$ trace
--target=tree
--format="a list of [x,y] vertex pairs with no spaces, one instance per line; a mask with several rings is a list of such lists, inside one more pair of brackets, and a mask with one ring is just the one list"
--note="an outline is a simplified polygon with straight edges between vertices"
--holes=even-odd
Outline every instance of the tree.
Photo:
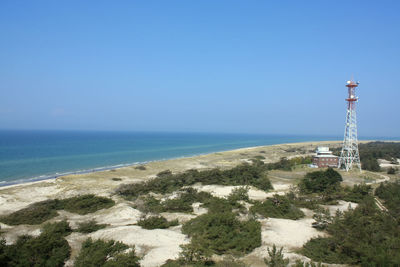
[[289,265],[289,259],[285,258],[283,252],[282,254],[283,248],[282,246],[278,251],[274,243],[272,250],[271,250],[268,248],[269,259],[265,258],[264,259],[265,264],[270,267],[285,267]]

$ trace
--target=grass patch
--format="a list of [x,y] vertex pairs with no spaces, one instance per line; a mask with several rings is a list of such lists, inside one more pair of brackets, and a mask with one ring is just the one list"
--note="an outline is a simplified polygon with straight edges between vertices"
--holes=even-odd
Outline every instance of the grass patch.
[[23,209],[14,212],[8,215],[0,217],[0,221],[6,224],[11,225],[29,224],[31,225],[40,224],[54,217],[58,216],[57,210],[65,210],[82,215],[94,212],[101,209],[108,208],[114,205],[114,201],[108,198],[95,196],[96,195],[84,195],[60,200],[58,199],[48,200],[34,203]]
[[287,196],[281,196],[276,194],[271,198],[269,198],[263,202],[256,202],[250,209],[250,213],[257,213],[265,217],[280,218],[297,220],[305,216],[303,212],[293,204]]
[[112,181],[122,181],[122,179],[120,178],[112,178]]
[[108,226],[107,224],[96,224],[98,223],[94,220],[89,220],[91,221],[83,222],[78,224],[78,228],[76,230],[77,232],[84,233],[89,233],[97,231],[104,228]]
[[150,217],[141,219],[137,224],[143,228],[146,229],[150,230],[155,229],[163,229],[170,228],[168,227],[179,225],[178,220],[169,221],[165,218],[161,216],[152,216]]

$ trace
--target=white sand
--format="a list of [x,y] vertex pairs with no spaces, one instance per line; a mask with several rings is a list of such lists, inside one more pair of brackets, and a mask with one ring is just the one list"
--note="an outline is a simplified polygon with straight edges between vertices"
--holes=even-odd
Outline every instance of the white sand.
[[355,209],[358,205],[357,203],[344,201],[343,200],[339,200],[337,205],[323,205],[324,208],[328,208],[330,212],[330,213],[333,217],[335,215],[337,210],[341,211],[342,212],[346,211],[350,208]]
[[[250,186],[248,194],[250,199],[255,200],[263,200],[276,194],[282,195],[286,193],[290,186],[290,184],[284,184],[281,183],[277,184],[273,184],[274,190],[268,193],[262,190],[260,190],[254,187]],[[211,185],[207,185],[195,184],[197,185],[191,186],[199,191],[207,192],[213,195],[213,196],[227,198],[234,189],[242,187],[243,186],[233,186]]]
[[181,249],[180,250],[180,245],[188,243],[189,241],[186,236],[180,233],[180,226],[175,227],[168,229],[163,229],[145,230],[138,226],[119,226],[117,227],[100,230],[89,235],[94,239],[113,239],[129,245],[135,245],[138,253],[141,254],[146,253],[144,257],[141,261],[141,266],[154,267],[161,265],[167,260],[177,258]]
[[297,248],[301,247],[310,239],[314,237],[322,236],[325,234],[322,232],[317,230],[311,226],[314,220],[310,218],[306,218],[298,220],[281,219],[273,218],[269,218],[267,219],[261,220],[262,224],[262,240],[263,244],[272,246],[274,244],[279,247],[293,248]]

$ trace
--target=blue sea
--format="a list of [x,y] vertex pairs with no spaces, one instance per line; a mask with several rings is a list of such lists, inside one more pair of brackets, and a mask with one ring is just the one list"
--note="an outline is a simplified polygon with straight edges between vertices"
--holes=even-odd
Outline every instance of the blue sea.
[[152,161],[197,155],[246,147],[267,145],[283,143],[326,140],[340,140],[341,136],[307,136],[273,135],[229,134],[183,133],[118,132],[49,131],[8,131],[2,130],[0,134],[0,186],[24,182],[53,178],[72,173],[80,173],[113,168]]

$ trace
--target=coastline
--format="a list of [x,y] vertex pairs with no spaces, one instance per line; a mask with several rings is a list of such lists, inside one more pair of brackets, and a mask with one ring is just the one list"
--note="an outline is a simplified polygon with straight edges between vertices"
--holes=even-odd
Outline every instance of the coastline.
[[[342,141],[309,141],[311,142],[289,143],[250,147],[186,157],[144,163],[145,169],[139,169],[134,165],[107,170],[87,173],[62,176],[55,179],[39,181],[0,187],[0,216],[6,215],[26,207],[33,203],[51,199],[62,199],[87,194],[91,194],[110,198],[115,202],[115,206],[86,215],[80,215],[64,211],[58,211],[58,216],[51,219],[47,222],[68,221],[72,228],[76,228],[78,224],[93,219],[99,223],[109,225],[104,229],[88,234],[73,233],[66,238],[71,248],[71,258],[67,261],[65,266],[73,266],[73,262],[80,250],[83,241],[89,237],[94,239],[117,240],[136,247],[138,254],[143,257],[140,264],[145,267],[158,267],[168,259],[178,257],[180,250],[180,245],[187,243],[189,239],[181,233],[181,225],[169,229],[147,230],[135,225],[145,214],[132,207],[132,203],[114,192],[121,184],[137,183],[153,178],[161,171],[169,170],[173,173],[177,173],[192,169],[203,170],[215,168],[229,169],[258,157],[262,159],[265,163],[276,162],[282,157],[288,158],[312,155],[317,147],[323,145],[333,148],[341,146]],[[262,227],[262,246],[242,258],[253,266],[264,266],[263,258],[268,248],[274,244],[287,247],[286,255],[295,259],[300,256],[294,252],[306,241],[321,234],[318,230],[312,228],[312,211],[303,210],[307,216],[303,219],[297,221],[270,218],[260,220]],[[290,172],[278,170],[267,172],[274,189],[267,192],[251,187],[249,193],[249,198],[261,201],[275,194],[285,194],[310,170],[307,166],[302,166],[294,172]],[[36,235],[40,234],[41,225],[21,225],[13,226],[0,223],[6,243],[13,243],[21,234]],[[196,184],[192,187],[199,191],[204,191],[218,197],[227,197],[236,186],[210,185]],[[193,214],[188,214],[176,212],[162,213],[168,220],[178,219],[181,224],[201,214],[205,209],[198,208]],[[346,185],[363,182],[366,174],[362,176],[353,172],[341,172]],[[340,202],[338,208],[345,210],[351,202]],[[376,180],[382,177],[371,177]],[[295,242],[291,243],[295,236]]]
[[[27,186],[37,184],[44,182],[53,182],[58,179],[64,177],[97,173],[116,170],[129,167],[135,167],[155,162],[166,162],[171,160],[188,159],[203,156],[211,155],[217,153],[231,152],[233,153],[238,152],[242,150],[247,150],[270,147],[283,146],[293,145],[298,146],[309,144],[335,144],[342,143],[342,141],[334,140],[328,140],[324,141],[312,141],[302,142],[284,143],[268,145],[246,147],[234,149],[221,150],[210,152],[195,154],[188,156],[181,156],[162,159],[152,160],[140,162],[136,162],[123,164],[119,164],[110,166],[99,167],[91,169],[85,169],[76,171],[72,171],[58,174],[50,175],[47,176],[45,175],[23,179],[20,179],[12,181],[0,181],[0,192],[4,189],[18,187],[23,185]],[[380,140],[362,140],[358,143],[364,143],[376,141]],[[381,140],[387,142],[400,142],[400,141],[396,140]]]
[[[22,185],[31,185],[36,184],[42,182],[51,181],[62,177],[76,175],[81,175],[100,172],[107,171],[115,170],[127,167],[134,167],[147,164],[153,162],[163,162],[173,160],[188,158],[192,158],[201,156],[210,155],[215,153],[232,152],[236,152],[242,150],[254,149],[258,148],[274,146],[293,145],[301,145],[311,143],[326,143],[324,142],[333,143],[340,142],[342,141],[328,140],[326,141],[314,141],[300,142],[286,143],[267,145],[246,147],[234,149],[221,150],[210,152],[195,154],[187,156],[181,156],[162,159],[137,162],[107,166],[94,168],[90,169],[86,169],[61,173],[57,173],[49,175],[44,175],[21,179],[9,181],[0,181],[0,192],[2,188],[3,189],[10,188]],[[366,141],[360,141],[363,142],[371,142],[371,140]]]

